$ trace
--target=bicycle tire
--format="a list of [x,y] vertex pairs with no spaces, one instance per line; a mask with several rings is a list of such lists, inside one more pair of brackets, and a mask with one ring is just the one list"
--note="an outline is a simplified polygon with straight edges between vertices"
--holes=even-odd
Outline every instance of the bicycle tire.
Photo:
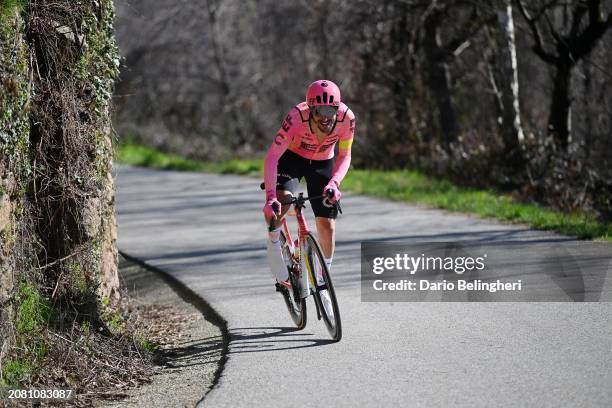
[[[316,283],[316,272],[312,267],[318,265],[320,267],[322,275],[326,288],[320,291],[315,287],[314,294],[315,302],[317,302],[325,324],[330,335],[336,343],[342,339],[342,330],[341,319],[337,299],[331,278],[323,255],[317,240],[310,232],[307,241],[308,249],[306,255],[311,266],[312,279]],[[325,290],[329,296],[333,313],[332,317],[324,304],[322,297]]]
[[292,319],[298,330],[302,329],[306,326],[307,318],[306,300],[295,294],[299,292],[298,283],[292,270],[293,264],[293,256],[289,245],[283,231],[281,231],[280,239],[283,258],[290,272],[289,273],[290,282],[293,288],[297,288],[298,290],[290,290],[285,287],[281,291],[287,308]]

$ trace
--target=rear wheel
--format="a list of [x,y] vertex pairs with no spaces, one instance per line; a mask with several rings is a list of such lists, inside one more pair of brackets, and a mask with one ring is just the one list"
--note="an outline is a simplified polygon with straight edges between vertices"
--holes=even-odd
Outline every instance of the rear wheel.
[[337,299],[330,275],[321,250],[317,241],[311,233],[307,238],[307,255],[308,265],[312,273],[311,277],[316,287],[314,293],[314,297],[329,333],[335,341],[340,341],[342,334],[341,319]]
[[294,262],[290,244],[288,243],[283,230],[281,232],[280,240],[283,258],[288,269],[289,273],[289,278],[292,288],[290,289],[277,283],[277,287],[282,294],[287,308],[294,323],[298,329],[303,329],[306,325],[307,319],[306,304],[306,300],[301,298],[299,294],[299,283],[293,270],[296,266]]

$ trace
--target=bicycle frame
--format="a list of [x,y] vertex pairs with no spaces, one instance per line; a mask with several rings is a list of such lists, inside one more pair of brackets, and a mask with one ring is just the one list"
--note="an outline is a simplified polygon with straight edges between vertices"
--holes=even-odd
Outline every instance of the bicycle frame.
[[310,232],[308,225],[302,211],[305,207],[305,200],[302,193],[299,193],[297,201],[293,203],[296,217],[298,224],[298,239],[294,241],[291,235],[286,217],[283,218],[282,227],[295,258],[296,248],[299,248],[297,261],[300,265],[301,272],[300,276],[301,282],[301,297],[306,298],[311,294],[310,292],[309,277],[311,285],[316,287],[316,278],[314,275],[313,269],[309,263],[306,254],[306,239]]

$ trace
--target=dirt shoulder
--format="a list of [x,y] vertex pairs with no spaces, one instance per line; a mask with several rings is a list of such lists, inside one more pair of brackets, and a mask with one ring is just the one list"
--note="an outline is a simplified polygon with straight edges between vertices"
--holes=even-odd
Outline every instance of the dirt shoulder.
[[139,307],[140,311],[150,328],[150,336],[153,343],[159,344],[159,350],[155,352],[156,368],[149,383],[127,391],[128,397],[120,401],[101,403],[99,407],[194,407],[213,386],[222,368],[225,347],[223,329],[225,323],[209,308],[207,304],[183,286],[162,273],[122,256],[120,262],[120,276],[123,284],[128,290],[133,303]]

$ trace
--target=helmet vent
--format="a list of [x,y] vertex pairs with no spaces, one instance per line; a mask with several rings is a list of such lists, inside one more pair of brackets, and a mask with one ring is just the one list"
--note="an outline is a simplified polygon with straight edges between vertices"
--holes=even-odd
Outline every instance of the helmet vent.
[[330,95],[329,98],[329,102],[330,104],[333,103],[334,96],[332,95]]
[[319,103],[321,103],[321,98],[318,94],[316,97],[317,103],[321,104]]
[[323,103],[328,103],[327,98],[328,100],[328,96],[327,92],[323,92]]

